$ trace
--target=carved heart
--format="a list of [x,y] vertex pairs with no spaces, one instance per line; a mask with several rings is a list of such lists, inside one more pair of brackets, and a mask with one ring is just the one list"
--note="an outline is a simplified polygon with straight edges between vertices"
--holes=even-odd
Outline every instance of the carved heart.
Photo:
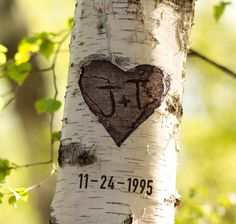
[[163,99],[167,93],[170,85],[170,77],[164,74],[160,68],[150,65],[139,65],[132,69],[125,72],[118,67],[108,61],[102,60],[92,60],[90,63],[83,66],[79,82],[80,89],[85,101],[92,112],[97,116],[99,121],[105,128],[118,146],[120,146],[131,133],[154,112],[155,109],[160,106]]

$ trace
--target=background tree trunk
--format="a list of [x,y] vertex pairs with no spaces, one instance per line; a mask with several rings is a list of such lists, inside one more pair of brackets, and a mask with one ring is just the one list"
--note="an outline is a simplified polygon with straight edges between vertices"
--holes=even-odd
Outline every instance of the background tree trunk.
[[[120,0],[116,1],[108,0],[81,0],[76,3],[75,21],[70,48],[71,52],[71,63],[67,88],[62,132],[61,145],[59,151],[59,163],[60,167],[55,196],[52,204],[51,223],[81,223],[105,223],[110,224],[147,223],[170,224],[174,223],[174,211],[176,200],[176,154],[178,150],[176,137],[182,112],[183,70],[188,48],[188,40],[193,18],[194,0],[179,1],[169,0]],[[133,124],[128,134],[120,140],[119,136],[110,129],[106,123],[113,122],[101,114],[109,111],[111,104],[125,104],[120,113],[113,111],[117,117],[110,119],[115,119],[125,113],[128,119],[123,123],[116,124],[115,130],[126,130],[133,115],[129,110],[135,111],[135,109],[126,109],[125,103],[134,104],[131,92],[127,92],[128,97],[132,98],[131,103],[120,96],[115,90],[108,89],[102,103],[102,98],[100,89],[105,87],[98,87],[97,80],[106,78],[102,77],[108,71],[117,71],[116,77],[120,74],[121,70],[126,71],[124,76],[138,78],[139,67],[144,72],[144,67],[153,71],[147,76],[152,78],[154,69],[158,74],[159,81],[150,92],[141,94],[145,95],[159,88],[163,91],[158,96],[160,103],[153,113],[149,112],[147,118]],[[93,96],[98,100],[94,101],[88,96],[92,90],[91,85],[95,85],[97,89]],[[139,91],[144,90],[146,85],[137,83],[136,88],[136,98]],[[149,110],[144,107],[142,116]],[[121,106],[116,106],[112,109],[120,110]],[[98,108],[104,108],[103,112],[99,111]],[[117,83],[119,78],[114,78]],[[93,75],[97,72],[98,77]]]

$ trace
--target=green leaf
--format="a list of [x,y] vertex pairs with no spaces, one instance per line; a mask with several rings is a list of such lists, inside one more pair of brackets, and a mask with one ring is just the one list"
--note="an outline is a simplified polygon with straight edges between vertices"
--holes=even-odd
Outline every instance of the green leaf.
[[8,50],[5,46],[0,44],[0,66],[6,63],[7,60],[6,53]]
[[41,40],[35,36],[29,36],[31,37],[26,37],[22,40],[18,46],[18,51],[15,55],[14,58],[17,65],[22,64],[20,63],[25,63],[29,61],[31,57],[31,53],[35,53],[39,51],[41,42]]
[[23,63],[25,63],[29,61],[31,57],[31,54],[28,52],[17,52],[14,57],[16,64],[19,65]]
[[4,194],[0,192],[0,205],[2,202],[2,200],[4,196]]
[[22,188],[12,189],[11,190],[11,196],[9,197],[8,202],[9,204],[14,206],[15,208],[17,205],[17,201],[21,200],[26,202],[28,199],[29,194],[26,190],[25,188],[21,187]]
[[48,40],[44,40],[41,45],[40,48],[40,53],[48,59],[49,59],[52,54],[54,50],[54,43],[52,41]]
[[19,200],[20,199],[24,201],[27,202],[29,195],[28,191],[27,193],[26,190],[26,189],[22,187],[21,188],[17,188],[16,191],[19,196]]
[[28,62],[31,58],[31,54],[34,53],[40,53],[48,59],[52,54],[54,50],[54,44],[50,37],[54,36],[49,33],[43,32],[41,32],[43,33],[39,33],[32,35],[34,36],[27,37],[22,40],[18,47],[18,51],[15,55],[14,59],[15,59],[17,65]]
[[68,27],[71,28],[73,27],[74,19],[74,17],[72,17],[68,19],[67,24]]
[[16,195],[13,195],[9,197],[8,202],[9,204],[15,207],[16,207],[16,204],[17,200]]
[[4,46],[5,45],[0,44],[0,52],[5,53],[9,50]]
[[51,39],[51,35],[48,33],[44,32],[37,35],[37,36],[40,40],[41,41],[40,48],[39,52],[48,59],[49,59],[52,54],[54,50],[54,44],[52,40]]
[[23,52],[32,52],[34,53],[39,51],[39,47],[41,43],[41,41],[36,35],[32,35],[34,36],[25,37],[21,42],[18,47],[18,51]]
[[3,182],[5,180],[6,176],[10,175],[11,170],[12,168],[9,161],[8,160],[0,159],[0,182]]
[[220,21],[219,20],[222,16],[226,8],[226,6],[230,5],[232,3],[230,2],[225,2],[223,1],[218,4],[219,5],[214,6],[214,17],[216,21]]
[[48,112],[52,114],[53,113],[59,109],[61,105],[61,102],[57,100],[53,99],[41,99],[37,101],[36,100],[35,107],[38,114],[39,112],[39,114],[44,112]]
[[53,132],[52,134],[52,138],[54,142],[59,141],[60,141],[60,133],[58,130],[57,132]]
[[23,63],[18,65],[13,62],[15,61],[9,61],[6,66],[5,71],[5,75],[9,77],[11,79],[16,82],[20,85],[22,85],[29,74],[31,67],[31,63],[29,62]]
[[0,66],[6,63],[7,59],[6,54],[1,52],[0,53]]

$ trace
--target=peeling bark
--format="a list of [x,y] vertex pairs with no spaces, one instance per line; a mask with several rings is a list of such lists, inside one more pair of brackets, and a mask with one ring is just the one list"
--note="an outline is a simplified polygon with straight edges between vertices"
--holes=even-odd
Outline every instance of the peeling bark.
[[[183,87],[183,80],[182,76],[188,48],[188,39],[193,18],[193,1],[121,0],[83,0],[77,2],[74,27],[70,46],[71,58],[66,96],[59,161],[60,165],[56,192],[52,205],[54,209],[52,216],[56,217],[59,224],[93,223],[106,224],[129,223],[143,223],[174,224],[174,218],[176,187],[176,177],[177,131],[182,113],[181,103]],[[160,69],[155,91],[148,88],[145,83],[138,91],[137,85],[126,86],[126,79],[135,78],[144,79],[153,77],[151,73],[145,76],[146,69],[139,70],[140,67]],[[154,98],[159,100],[158,105],[152,108],[151,112],[141,122],[137,122],[135,117],[143,116],[149,108],[144,106],[146,102],[150,103]],[[168,88],[164,87],[162,74],[168,74],[169,80]],[[134,127],[129,135],[124,135],[131,125],[134,118]],[[109,126],[117,132],[112,136]],[[152,95],[156,90],[160,91],[153,99]],[[87,158],[97,157],[87,164]],[[138,94],[139,104],[135,98],[133,93]],[[93,67],[93,62],[104,61]],[[96,149],[95,153],[88,153],[92,149]]]

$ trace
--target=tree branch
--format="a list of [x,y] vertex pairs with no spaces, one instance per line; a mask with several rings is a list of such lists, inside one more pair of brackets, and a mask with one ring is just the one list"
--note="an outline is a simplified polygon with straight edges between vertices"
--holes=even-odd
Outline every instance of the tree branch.
[[11,90],[13,91],[11,92],[10,93],[10,91],[6,93],[3,95],[2,96],[4,97],[10,94],[11,93],[12,93],[15,95],[11,97],[10,97],[5,103],[1,109],[2,110],[6,109],[15,99],[15,97],[19,90],[19,86],[17,86]]
[[39,72],[47,72],[52,70],[52,66],[48,67],[50,68],[39,69],[41,68],[36,68],[35,70]]
[[54,168],[53,168],[50,173],[49,176],[44,179],[40,182],[32,186],[29,187],[24,191],[27,192],[31,191],[37,188],[39,188],[44,184],[50,180],[57,170]]
[[14,167],[12,168],[15,169],[22,168],[26,168],[36,166],[45,165],[53,163],[52,162],[52,160],[47,160],[49,161],[39,162],[33,163],[22,165],[17,165]]
[[201,59],[214,66],[223,72],[227,74],[233,78],[236,78],[236,73],[230,69],[218,63],[207,57],[196,51],[192,49],[190,49],[190,51],[188,55],[189,56],[197,57]]

